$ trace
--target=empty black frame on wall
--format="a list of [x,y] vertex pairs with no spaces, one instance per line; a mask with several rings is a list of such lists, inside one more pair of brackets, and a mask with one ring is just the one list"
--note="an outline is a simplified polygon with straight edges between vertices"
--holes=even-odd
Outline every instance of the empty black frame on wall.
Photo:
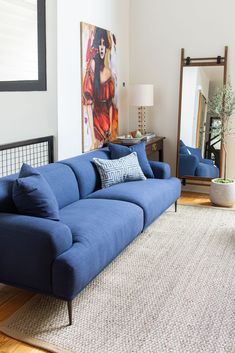
[[0,81],[0,91],[47,91],[46,66],[46,7],[45,0],[37,0],[37,30],[38,52],[38,80],[28,80],[6,81]]

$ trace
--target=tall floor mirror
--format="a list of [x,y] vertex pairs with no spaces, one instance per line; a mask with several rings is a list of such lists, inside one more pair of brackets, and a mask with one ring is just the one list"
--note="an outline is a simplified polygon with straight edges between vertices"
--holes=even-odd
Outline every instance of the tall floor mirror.
[[222,166],[223,152],[221,148],[221,144],[220,137],[214,133],[216,125],[220,123],[217,118],[211,115],[208,110],[208,102],[218,89],[226,83],[228,47],[225,47],[223,56],[203,58],[197,58],[185,57],[185,50],[181,48],[180,86],[178,123],[177,167],[177,176],[182,179],[183,184],[208,185],[211,179],[222,176]]

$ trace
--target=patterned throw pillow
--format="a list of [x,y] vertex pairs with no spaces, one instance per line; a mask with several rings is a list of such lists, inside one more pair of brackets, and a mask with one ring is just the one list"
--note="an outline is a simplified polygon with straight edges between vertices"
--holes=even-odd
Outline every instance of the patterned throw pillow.
[[136,152],[134,152],[126,156],[119,159],[110,160],[106,160],[97,158],[93,158],[93,160],[98,169],[101,178],[102,188],[106,188],[116,184],[121,183],[128,181],[145,180],[146,178],[142,171],[142,170],[139,164],[138,159]]

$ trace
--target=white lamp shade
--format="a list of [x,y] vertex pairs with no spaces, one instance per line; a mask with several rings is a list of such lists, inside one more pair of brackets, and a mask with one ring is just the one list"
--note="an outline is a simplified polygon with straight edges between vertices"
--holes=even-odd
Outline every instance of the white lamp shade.
[[154,86],[151,84],[136,84],[138,85],[134,85],[130,86],[130,105],[135,106],[141,107],[141,106],[145,107],[149,106],[153,106],[154,100],[153,94],[154,92]]

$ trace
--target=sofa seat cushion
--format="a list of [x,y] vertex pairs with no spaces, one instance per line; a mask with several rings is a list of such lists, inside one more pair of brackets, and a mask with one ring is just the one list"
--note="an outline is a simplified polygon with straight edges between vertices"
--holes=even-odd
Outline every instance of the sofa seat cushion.
[[131,203],[121,201],[105,200],[93,200],[85,199],[74,203],[66,207],[60,211],[61,220],[70,227],[73,237],[73,247],[57,258],[53,266],[53,291],[56,296],[66,299],[72,299],[82,289],[109,263],[143,230],[143,212],[141,208]]
[[166,180],[162,179],[149,179],[141,181],[136,181],[115,185],[109,188],[100,190],[93,193],[88,196],[88,198],[97,199],[104,199],[121,200],[133,203],[139,206],[143,209],[144,213],[144,227],[147,227],[149,225],[163,212],[173,203],[179,198],[181,191],[181,184],[179,179],[173,177]]
[[195,174],[196,176],[203,177],[214,178],[218,178],[219,176],[219,169],[212,163],[213,164],[205,163],[199,163],[196,169]]
[[[84,199],[67,206],[60,210],[61,221],[67,225],[68,225],[71,230],[74,242],[80,242],[84,245],[97,246],[101,240],[104,241],[104,247],[106,241],[111,242],[111,246],[115,246],[119,242],[126,242],[126,238],[130,240],[133,235],[135,236],[141,232],[143,228],[143,213],[141,208],[131,203],[121,201],[101,200],[94,200]],[[135,224],[133,224],[133,219]]]

